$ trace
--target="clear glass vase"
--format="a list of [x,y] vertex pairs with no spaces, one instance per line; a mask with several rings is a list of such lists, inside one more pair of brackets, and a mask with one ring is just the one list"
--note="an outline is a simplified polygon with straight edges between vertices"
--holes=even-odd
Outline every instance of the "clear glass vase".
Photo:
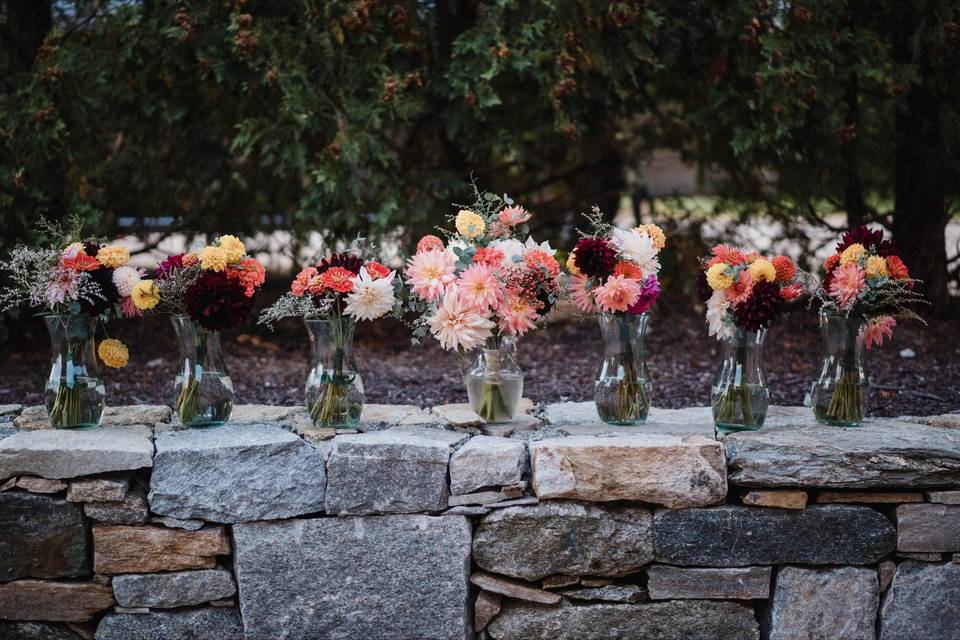
[[95,339],[96,319],[84,314],[69,315],[48,315],[44,318],[51,342],[52,352],[50,372],[46,383],[44,400],[51,426],[55,428],[89,428],[99,425],[105,406],[105,387],[101,377],[95,351]]
[[306,318],[304,321],[311,344],[311,366],[305,388],[305,403],[314,425],[320,427],[355,428],[359,423],[365,399],[362,379],[357,369],[353,351],[354,323],[352,318],[339,315],[331,318]]
[[603,357],[595,379],[595,403],[599,416],[605,423],[617,425],[637,425],[645,422],[650,409],[652,385],[645,357],[645,335],[649,317],[648,313],[634,314],[608,314],[602,313],[598,315],[603,343]]
[[516,341],[512,336],[502,335],[498,342],[496,338],[490,338],[478,355],[473,365],[465,374],[465,383],[471,408],[488,423],[494,424],[512,421],[516,416],[523,393],[523,374],[516,358]]
[[858,427],[865,417],[868,403],[869,382],[864,363],[864,347],[862,336],[865,321],[864,317],[850,317],[830,314],[822,310],[820,316],[821,329],[824,345],[818,377],[811,390],[811,400],[817,421],[824,424],[847,427]]
[[179,343],[179,359],[174,388],[175,396],[175,408],[183,425],[198,428],[220,426],[227,422],[232,412],[234,396],[234,389],[222,353],[220,332],[205,329],[186,315],[176,315],[171,318]]
[[718,430],[722,432],[757,430],[763,426],[769,403],[769,395],[763,363],[763,346],[767,330],[747,331],[738,328],[732,336],[722,342],[722,361],[713,383],[711,397],[713,417]]

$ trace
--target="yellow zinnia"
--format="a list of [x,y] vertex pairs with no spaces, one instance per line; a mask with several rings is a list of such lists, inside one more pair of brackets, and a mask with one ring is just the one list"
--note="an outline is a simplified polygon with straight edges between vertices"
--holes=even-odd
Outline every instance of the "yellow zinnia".
[[571,251],[568,256],[565,264],[568,271],[571,275],[576,276],[581,275],[581,272],[577,267],[575,263],[576,255],[574,251]]
[[142,280],[132,289],[131,297],[133,304],[140,310],[150,310],[157,306],[160,300],[159,290],[155,285],[153,280]]
[[665,234],[659,226],[654,224],[646,224],[638,226],[635,230],[639,232],[644,233],[651,237],[658,250],[662,250],[665,246],[666,242]]
[[725,290],[733,285],[733,278],[725,272],[729,269],[729,265],[723,262],[712,265],[707,272],[707,281],[712,290],[717,291]]
[[223,248],[216,246],[205,246],[199,253],[200,262],[202,269],[218,272],[224,271],[228,263],[227,253]]
[[865,248],[862,244],[856,243],[849,246],[841,253],[840,264],[842,266],[849,264],[858,262],[867,253]]
[[98,353],[103,363],[107,366],[113,368],[121,368],[127,365],[129,356],[128,348],[121,341],[114,339],[105,339],[98,345]]
[[885,277],[889,276],[889,271],[887,265],[886,259],[880,256],[871,256],[866,260],[865,267],[865,272],[868,277]]
[[225,253],[228,264],[236,264],[243,258],[246,253],[246,249],[244,243],[236,237],[231,235],[224,235],[219,238],[219,246]]
[[118,245],[110,245],[99,249],[96,258],[104,267],[113,268],[117,268],[126,265],[129,260],[130,254],[128,248]]
[[455,223],[456,228],[459,233],[466,238],[473,239],[481,235],[485,232],[486,226],[484,219],[479,215],[472,211],[464,209],[460,211],[457,215]]
[[755,282],[774,282],[776,279],[776,270],[771,262],[764,258],[758,258],[750,265],[748,270],[752,280]]

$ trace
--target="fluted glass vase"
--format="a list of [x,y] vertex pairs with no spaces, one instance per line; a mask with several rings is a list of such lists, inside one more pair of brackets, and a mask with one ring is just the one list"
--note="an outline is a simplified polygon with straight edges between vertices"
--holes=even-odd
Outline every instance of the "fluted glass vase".
[[174,387],[175,397],[175,408],[182,423],[186,426],[198,428],[221,426],[228,421],[232,411],[234,396],[234,389],[222,354],[220,331],[206,330],[186,315],[176,315],[171,318],[179,344],[179,358]]
[[734,334],[722,341],[722,361],[713,384],[711,398],[713,415],[716,427],[720,432],[759,430],[764,422],[769,402],[769,394],[763,362],[763,346],[767,330],[748,331],[737,328]]
[[84,314],[48,315],[44,318],[51,342],[52,352],[50,371],[46,384],[44,400],[51,426],[55,428],[90,428],[100,424],[105,404],[105,387],[100,375],[95,350],[95,339],[96,319]]
[[365,399],[362,379],[357,369],[353,350],[354,320],[346,316],[338,315],[330,318],[306,318],[304,321],[311,344],[311,365],[305,389],[305,402],[314,425],[319,427],[354,428],[359,423]]
[[516,417],[523,393],[523,374],[516,358],[516,341],[512,336],[502,335],[499,340],[490,338],[464,377],[471,409],[488,423],[502,423],[511,421]]
[[598,315],[603,343],[603,356],[595,380],[595,403],[599,416],[605,423],[625,426],[642,424],[646,421],[651,404],[652,385],[646,363],[645,336],[649,318],[649,313],[633,314],[610,314],[602,313]]
[[864,362],[864,346],[861,334],[866,321],[863,317],[835,315],[821,310],[820,319],[823,342],[823,350],[818,377],[811,390],[811,399],[816,420],[824,424],[847,427],[858,427],[866,415],[869,391],[869,381]]

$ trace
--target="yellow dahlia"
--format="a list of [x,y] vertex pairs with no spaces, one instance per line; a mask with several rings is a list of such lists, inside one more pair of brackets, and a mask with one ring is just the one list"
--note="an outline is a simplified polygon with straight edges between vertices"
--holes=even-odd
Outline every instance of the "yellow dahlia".
[[243,258],[246,253],[246,249],[244,243],[236,237],[231,235],[225,235],[219,237],[219,246],[225,253],[228,264],[236,264]]
[[136,308],[142,311],[152,309],[157,306],[160,300],[159,290],[155,285],[153,280],[142,280],[132,289],[131,298]]
[[840,260],[840,265],[843,266],[853,263],[858,263],[861,258],[866,254],[866,249],[862,244],[856,243],[849,246],[841,253]]
[[880,256],[871,256],[866,260],[865,267],[865,272],[868,277],[885,277],[889,276],[889,272],[886,259]]
[[202,269],[218,272],[223,272],[228,263],[227,251],[220,247],[216,246],[205,246],[199,253],[199,258]]
[[577,267],[575,263],[576,255],[574,251],[571,251],[568,256],[565,264],[568,271],[571,275],[576,276],[581,275],[581,272]]
[[473,239],[482,235],[486,228],[485,220],[479,215],[472,211],[464,209],[460,211],[457,215],[455,223],[456,228],[459,233],[466,238]]
[[126,265],[129,260],[130,254],[128,248],[118,245],[110,245],[99,249],[96,258],[103,267],[116,268]]
[[720,291],[725,290],[733,285],[733,278],[725,272],[730,268],[726,263],[720,262],[711,266],[707,271],[707,282],[711,289],[715,291]]
[[639,226],[634,230],[639,232],[644,233],[652,238],[658,250],[662,250],[665,246],[666,242],[666,238],[665,234],[659,226],[654,224],[645,224]]
[[113,368],[121,368],[127,365],[129,356],[128,348],[121,341],[114,339],[106,339],[101,341],[98,347],[98,353],[102,362],[107,366]]
[[777,276],[776,269],[770,261],[764,258],[758,258],[749,266],[748,270],[752,280],[755,282],[774,282]]

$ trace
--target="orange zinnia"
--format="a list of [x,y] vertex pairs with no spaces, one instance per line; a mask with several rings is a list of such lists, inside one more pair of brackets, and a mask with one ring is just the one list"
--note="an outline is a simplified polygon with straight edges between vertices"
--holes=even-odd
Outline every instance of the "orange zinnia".
[[340,293],[350,293],[353,289],[353,279],[356,275],[347,269],[340,267],[332,267],[323,273],[320,277],[322,284],[327,288]]

